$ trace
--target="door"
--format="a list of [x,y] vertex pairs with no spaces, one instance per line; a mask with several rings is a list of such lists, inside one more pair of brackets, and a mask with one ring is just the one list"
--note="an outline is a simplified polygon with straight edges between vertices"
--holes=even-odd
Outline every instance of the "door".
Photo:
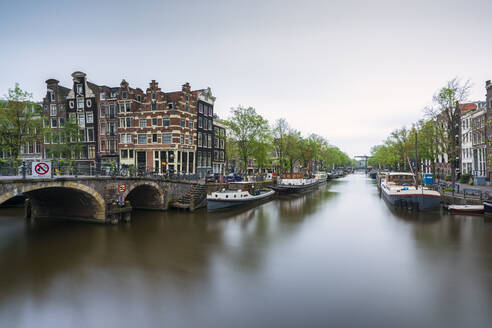
[[137,154],[137,165],[138,169],[142,169],[145,170],[146,168],[146,152],[142,151],[138,151]]

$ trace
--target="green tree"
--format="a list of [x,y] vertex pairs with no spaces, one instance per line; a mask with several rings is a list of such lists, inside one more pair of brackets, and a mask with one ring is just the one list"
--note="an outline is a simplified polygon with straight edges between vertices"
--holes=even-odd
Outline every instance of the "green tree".
[[232,115],[228,120],[224,121],[228,128],[228,136],[235,142],[239,156],[243,160],[244,169],[246,172],[248,159],[253,157],[255,148],[261,143],[268,143],[270,132],[268,121],[258,114],[257,114],[255,108],[239,106],[230,110]]
[[0,148],[10,155],[11,160],[15,160],[19,157],[22,147],[28,143],[42,142],[43,134],[42,108],[32,101],[32,94],[21,89],[16,82],[14,89],[9,89],[8,93],[5,97],[6,101],[1,104],[0,113]]
[[84,147],[83,138],[83,133],[80,128],[76,121],[68,120],[63,126],[56,131],[46,132],[46,139],[49,139],[51,142],[50,148],[48,152],[51,157],[58,158],[62,158],[72,160],[79,158],[79,154],[83,151]]

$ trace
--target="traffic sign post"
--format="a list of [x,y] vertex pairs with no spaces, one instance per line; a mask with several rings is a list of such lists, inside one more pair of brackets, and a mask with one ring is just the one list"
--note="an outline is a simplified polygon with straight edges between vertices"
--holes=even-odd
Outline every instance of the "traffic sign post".
[[126,190],[126,185],[124,184],[120,184],[119,186],[118,184],[118,189],[120,193],[124,193]]
[[43,162],[32,162],[32,177],[35,178],[51,178],[51,171],[52,167],[51,166],[51,162],[47,161]]

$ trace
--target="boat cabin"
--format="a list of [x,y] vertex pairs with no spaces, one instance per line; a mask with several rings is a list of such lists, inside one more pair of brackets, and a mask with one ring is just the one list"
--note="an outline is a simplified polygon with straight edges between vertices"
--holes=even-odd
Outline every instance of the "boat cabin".
[[394,173],[389,173],[386,177],[386,182],[389,183],[396,184],[394,185],[410,186],[415,184],[414,177],[415,176],[411,173],[393,172]]

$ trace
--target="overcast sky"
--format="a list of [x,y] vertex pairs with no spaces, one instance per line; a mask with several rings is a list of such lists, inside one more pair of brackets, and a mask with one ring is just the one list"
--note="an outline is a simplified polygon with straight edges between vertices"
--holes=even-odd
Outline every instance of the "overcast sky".
[[217,97],[216,113],[226,119],[232,106],[252,106],[271,122],[283,116],[295,128],[306,134],[315,133],[325,137],[350,155],[368,154],[371,146],[380,143],[393,130],[423,117],[422,109],[429,104],[435,91],[455,76],[472,80],[471,100],[484,100],[485,81],[492,78],[492,1],[419,1],[357,1],[353,0],[331,1],[267,1],[228,0],[220,1],[17,1],[1,1],[0,38],[0,95],[4,95],[17,81],[39,101],[45,94],[45,79],[56,78],[69,87],[72,71],[79,70],[87,72],[89,81],[117,87],[124,77],[133,87],[147,88],[151,79],[157,80],[163,91],[178,90],[184,82],[190,82],[194,90],[210,86]]

